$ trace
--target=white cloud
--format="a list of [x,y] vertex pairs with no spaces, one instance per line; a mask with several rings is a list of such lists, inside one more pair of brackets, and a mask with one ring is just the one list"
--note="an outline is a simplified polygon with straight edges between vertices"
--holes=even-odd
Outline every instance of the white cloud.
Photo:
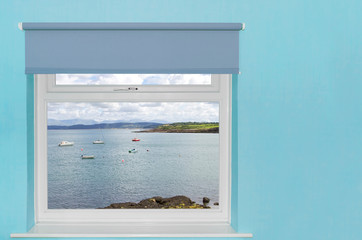
[[74,103],[67,102],[63,103],[48,103],[48,119],[63,120],[77,119],[86,120],[94,120],[100,122],[115,122],[128,121],[132,122],[139,121],[151,121],[174,122],[194,121],[199,122],[215,122],[219,121],[219,107],[218,103],[202,102],[142,102],[138,103],[132,102],[108,102],[86,103]]
[[211,84],[211,74],[56,74],[57,84],[62,85],[124,85],[168,85],[172,84],[176,85],[185,84]]

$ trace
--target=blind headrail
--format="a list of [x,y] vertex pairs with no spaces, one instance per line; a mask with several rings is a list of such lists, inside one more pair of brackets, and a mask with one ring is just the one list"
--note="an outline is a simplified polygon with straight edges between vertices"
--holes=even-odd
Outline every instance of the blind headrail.
[[177,31],[188,30],[188,31],[192,30],[203,31],[201,30],[212,31],[239,31],[245,29],[245,23],[117,23],[113,22],[105,23],[64,23],[59,22],[57,23],[50,23],[28,22],[24,23],[20,22],[18,26],[20,30],[173,30]]

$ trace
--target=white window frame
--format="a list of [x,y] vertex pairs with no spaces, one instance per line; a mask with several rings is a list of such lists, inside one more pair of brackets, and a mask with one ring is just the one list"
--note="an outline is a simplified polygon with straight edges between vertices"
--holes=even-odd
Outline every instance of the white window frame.
[[[208,88],[210,91],[188,91],[189,86],[179,88],[177,91],[169,91],[169,87],[162,89],[149,86],[138,86],[140,91],[114,91],[113,87],[107,86],[99,86],[95,88],[88,86],[62,86],[57,90],[58,86],[54,86],[55,75],[37,74],[35,78],[35,182],[35,223],[181,223],[215,223],[230,224],[231,178],[231,74],[212,75],[213,81],[218,90]],[[52,102],[99,102],[144,102],[148,101],[157,102],[199,102],[212,101],[219,102],[219,145],[220,149],[219,188],[219,209],[95,209],[48,209],[47,204],[48,197],[47,186],[47,103]]]
[[57,85],[56,82],[56,74],[46,75],[49,82],[48,87],[48,92],[97,92],[128,91],[128,87],[139,92],[218,92],[220,88],[219,84],[220,82],[220,77],[223,75],[215,74],[211,75],[211,84],[200,84],[178,85],[126,85],[124,84],[116,85],[69,85],[65,84]]

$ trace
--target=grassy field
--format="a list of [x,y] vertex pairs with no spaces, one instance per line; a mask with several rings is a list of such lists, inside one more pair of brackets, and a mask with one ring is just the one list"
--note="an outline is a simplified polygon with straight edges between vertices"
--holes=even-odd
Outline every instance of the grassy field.
[[181,122],[179,123],[165,124],[157,127],[156,129],[167,131],[168,130],[205,130],[219,127],[219,123],[215,122],[210,123],[202,122]]
[[177,122],[179,123],[165,124],[161,125],[155,128],[148,130],[143,130],[137,132],[155,132],[176,133],[218,133],[219,131],[219,123],[217,122]]

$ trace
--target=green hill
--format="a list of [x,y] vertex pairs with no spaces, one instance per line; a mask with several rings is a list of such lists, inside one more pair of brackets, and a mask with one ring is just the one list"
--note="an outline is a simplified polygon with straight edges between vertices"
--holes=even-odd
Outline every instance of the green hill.
[[218,133],[219,131],[219,123],[217,122],[177,122],[179,123],[165,124],[161,125],[153,129],[149,130],[141,131],[144,132],[158,132],[179,133]]

